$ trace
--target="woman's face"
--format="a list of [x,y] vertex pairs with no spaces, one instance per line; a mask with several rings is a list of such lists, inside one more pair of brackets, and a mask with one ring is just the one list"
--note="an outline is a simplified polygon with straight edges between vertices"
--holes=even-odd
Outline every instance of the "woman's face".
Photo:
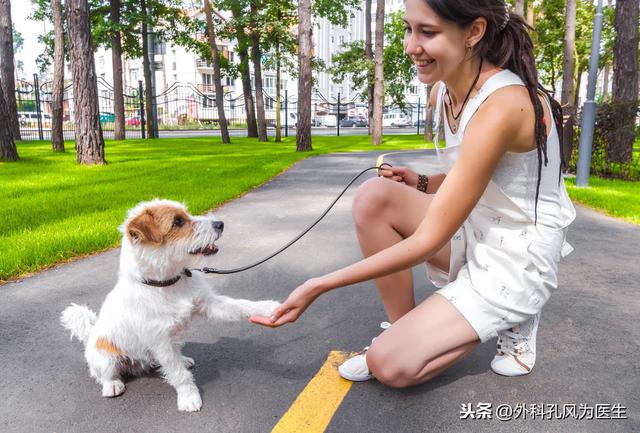
[[431,9],[426,0],[406,0],[404,21],[406,26],[404,41],[405,53],[411,57],[415,64],[420,82],[427,84],[432,84],[439,80],[446,81],[456,73],[465,58],[466,51],[465,40],[467,33],[453,22],[442,19]]

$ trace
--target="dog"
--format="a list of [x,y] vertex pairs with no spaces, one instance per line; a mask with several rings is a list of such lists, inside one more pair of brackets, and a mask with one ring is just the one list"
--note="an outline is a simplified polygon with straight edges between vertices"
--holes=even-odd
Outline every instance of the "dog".
[[188,268],[202,268],[218,250],[215,243],[221,236],[224,224],[212,215],[191,216],[184,205],[173,201],[155,199],[149,202],[142,202],[129,211],[125,222],[121,225],[122,243],[118,281],[103,303],[98,316],[86,306],[72,304],[61,313],[61,324],[85,345],[85,356],[91,376],[102,386],[102,397],[117,397],[125,391],[124,376],[144,374],[159,367],[164,378],[176,390],[178,411],[199,411],[203,403],[190,369],[195,361],[181,354],[182,337],[192,319],[199,316],[222,321],[240,321],[255,315],[269,316],[280,304],[274,301],[252,301],[232,298],[216,294],[200,272],[191,272]]

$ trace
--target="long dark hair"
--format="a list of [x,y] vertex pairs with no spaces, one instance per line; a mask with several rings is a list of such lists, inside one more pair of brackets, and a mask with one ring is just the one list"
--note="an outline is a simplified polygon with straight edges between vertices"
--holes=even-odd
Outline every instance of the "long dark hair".
[[442,18],[455,23],[462,28],[467,28],[477,17],[483,17],[488,21],[484,36],[474,48],[473,54],[486,59],[496,66],[511,70],[523,80],[534,108],[535,118],[535,138],[538,156],[538,174],[535,203],[535,218],[537,222],[537,205],[540,185],[542,165],[548,164],[546,127],[543,121],[544,113],[540,99],[536,96],[539,90],[550,100],[551,111],[558,134],[561,164],[558,179],[560,183],[562,170],[567,167],[563,151],[562,114],[561,106],[539,82],[535,63],[533,43],[528,32],[532,29],[521,16],[509,12],[507,3],[503,0],[426,0],[431,9]]

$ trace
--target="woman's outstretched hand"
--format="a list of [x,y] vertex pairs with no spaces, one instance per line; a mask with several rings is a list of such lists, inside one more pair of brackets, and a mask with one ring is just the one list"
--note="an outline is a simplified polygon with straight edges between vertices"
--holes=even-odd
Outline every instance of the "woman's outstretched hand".
[[270,317],[260,316],[251,316],[249,320],[252,323],[273,328],[281,326],[287,323],[295,322],[315,299],[320,295],[317,279],[310,279],[295,289],[283,303],[272,313]]

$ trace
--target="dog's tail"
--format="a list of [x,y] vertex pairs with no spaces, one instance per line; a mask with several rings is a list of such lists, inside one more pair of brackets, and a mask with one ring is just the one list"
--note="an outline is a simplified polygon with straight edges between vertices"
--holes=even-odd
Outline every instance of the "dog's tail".
[[60,318],[61,324],[71,332],[71,340],[74,336],[77,338],[84,344],[86,345],[91,330],[97,320],[97,315],[85,305],[78,305],[73,303],[63,311]]

